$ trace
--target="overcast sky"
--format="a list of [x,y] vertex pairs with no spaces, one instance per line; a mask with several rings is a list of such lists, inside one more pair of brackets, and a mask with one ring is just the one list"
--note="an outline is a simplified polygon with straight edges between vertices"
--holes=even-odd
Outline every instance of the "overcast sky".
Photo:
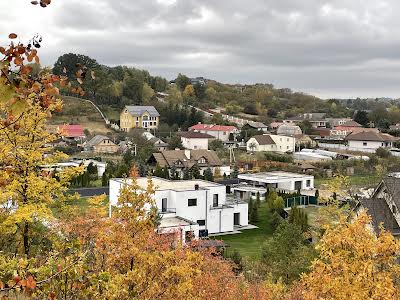
[[192,76],[202,76],[228,83],[272,83],[278,87],[286,87],[324,97],[400,97],[400,1],[394,0],[196,0],[54,0],[51,6],[45,9],[29,4],[30,0],[0,0],[0,30],[1,42],[11,32],[17,33],[24,42],[36,33],[43,35],[43,48],[40,53],[42,62],[47,65],[52,65],[60,54],[71,52],[85,54],[106,65],[127,65],[149,70],[154,75],[159,75],[172,79],[180,72]]

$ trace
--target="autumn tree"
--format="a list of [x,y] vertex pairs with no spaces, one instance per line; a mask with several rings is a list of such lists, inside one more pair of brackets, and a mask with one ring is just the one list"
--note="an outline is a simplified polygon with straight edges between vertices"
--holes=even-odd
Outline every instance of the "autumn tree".
[[399,288],[398,284],[400,268],[397,261],[400,248],[400,244],[395,240],[391,234],[382,228],[380,233],[376,236],[370,227],[371,218],[364,213],[352,222],[348,222],[346,218],[342,217],[337,226],[329,226],[318,245],[319,257],[313,264],[310,273],[302,275],[302,283],[304,287],[304,299],[397,299],[399,295]]

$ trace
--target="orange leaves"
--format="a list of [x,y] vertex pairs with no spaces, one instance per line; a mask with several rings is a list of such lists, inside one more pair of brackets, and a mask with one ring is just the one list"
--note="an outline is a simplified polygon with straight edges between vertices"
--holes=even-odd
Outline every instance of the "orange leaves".
[[10,39],[16,39],[17,38],[17,34],[13,33],[10,33],[9,36]]
[[44,8],[51,4],[51,0],[40,0],[40,2],[36,0],[35,0],[31,1],[32,6],[33,5],[37,5],[40,4],[40,6]]
[[0,47],[0,53],[4,55],[6,54],[6,51],[4,47]]

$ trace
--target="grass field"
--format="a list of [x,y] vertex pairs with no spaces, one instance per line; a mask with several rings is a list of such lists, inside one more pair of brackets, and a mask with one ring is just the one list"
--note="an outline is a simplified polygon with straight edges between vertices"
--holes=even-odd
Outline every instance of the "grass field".
[[[365,187],[374,186],[377,184],[378,178],[374,176],[368,175],[354,175],[349,177],[348,176],[350,185],[354,187]],[[323,185],[327,185],[333,179],[331,178],[317,178],[314,183],[316,188],[320,188],[322,184]]]
[[272,235],[272,231],[269,224],[270,214],[267,209],[266,202],[262,202],[259,211],[259,222],[254,224],[260,228],[255,229],[243,230],[241,234],[219,236],[214,238],[223,241],[228,245],[227,253],[233,252],[236,249],[242,256],[246,257],[251,260],[256,260],[260,259],[261,255],[261,248],[263,243],[266,239]]
[[67,96],[63,97],[63,110],[59,113],[55,113],[50,120],[50,124],[81,124],[84,128],[89,130],[91,134],[92,133],[104,134],[111,131],[111,129],[107,128],[105,123],[100,114],[94,107],[92,104],[81,99]]
[[[237,250],[241,255],[249,260],[255,261],[261,259],[261,251],[263,242],[267,239],[272,236],[273,232],[269,224],[270,214],[266,206],[266,202],[262,202],[259,211],[259,222],[253,225],[260,227],[256,229],[243,230],[241,234],[228,235],[213,237],[216,239],[224,241],[228,247],[227,248],[228,254],[234,252],[232,251]],[[312,206],[305,208],[309,218],[309,224],[312,226],[315,222],[318,212],[318,207]]]

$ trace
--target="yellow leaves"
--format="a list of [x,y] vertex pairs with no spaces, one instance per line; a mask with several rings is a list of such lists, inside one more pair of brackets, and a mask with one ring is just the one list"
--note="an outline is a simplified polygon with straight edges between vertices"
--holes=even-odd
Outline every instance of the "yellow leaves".
[[353,223],[348,223],[345,218],[341,218],[338,225],[327,229],[319,244],[320,258],[315,261],[309,274],[303,275],[302,282],[305,289],[305,299],[393,299],[398,293],[395,283],[400,277],[399,267],[395,261],[400,251],[400,244],[388,232],[382,231],[378,237],[368,228],[371,219],[366,214],[362,214]]

